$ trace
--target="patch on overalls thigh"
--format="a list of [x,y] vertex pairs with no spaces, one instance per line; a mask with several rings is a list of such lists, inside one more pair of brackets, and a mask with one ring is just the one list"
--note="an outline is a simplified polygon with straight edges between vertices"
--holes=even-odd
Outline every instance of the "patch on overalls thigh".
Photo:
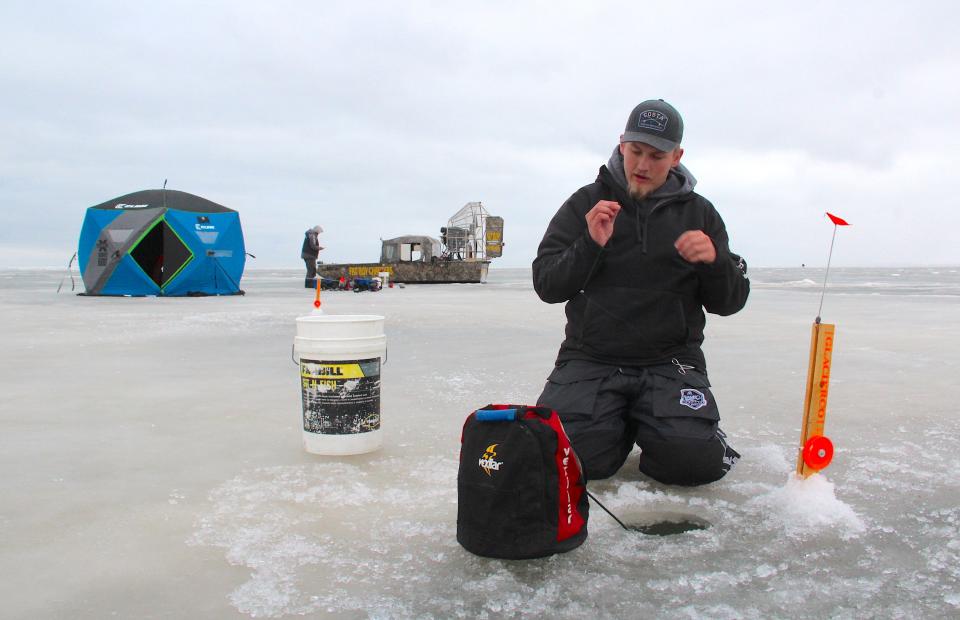
[[[710,389],[710,385],[705,375],[697,371],[690,369],[680,375],[674,367],[654,367],[649,369],[652,383],[652,391],[650,402],[653,416],[668,429],[679,434],[685,434],[684,429],[689,428],[698,436],[720,419],[719,411]],[[708,423],[704,428],[703,422]]]
[[708,400],[704,393],[697,389],[691,388],[681,388],[679,401],[681,405],[688,407],[693,410],[697,410],[707,406]]

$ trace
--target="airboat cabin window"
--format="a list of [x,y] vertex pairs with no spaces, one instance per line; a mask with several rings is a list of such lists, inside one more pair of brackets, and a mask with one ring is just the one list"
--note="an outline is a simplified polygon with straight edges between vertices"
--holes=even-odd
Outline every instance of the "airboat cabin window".
[[407,243],[405,244],[401,244],[401,252],[400,261],[422,261],[422,245],[419,243]]

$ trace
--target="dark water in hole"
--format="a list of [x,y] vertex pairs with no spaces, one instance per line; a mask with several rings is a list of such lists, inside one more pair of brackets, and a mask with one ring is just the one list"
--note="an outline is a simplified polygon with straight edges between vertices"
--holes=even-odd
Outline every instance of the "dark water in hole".
[[630,528],[645,535],[668,536],[692,531],[708,529],[709,524],[703,521],[697,520],[680,520],[678,521],[663,521],[646,524],[634,525]]

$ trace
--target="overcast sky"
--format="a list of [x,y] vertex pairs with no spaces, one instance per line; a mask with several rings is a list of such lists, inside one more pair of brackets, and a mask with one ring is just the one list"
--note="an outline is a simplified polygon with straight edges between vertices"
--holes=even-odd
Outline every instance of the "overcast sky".
[[697,191],[712,201],[726,221],[732,248],[755,266],[824,265],[832,231],[825,210],[853,223],[837,237],[835,266],[960,264],[958,199],[952,183],[960,158],[960,49],[956,36],[960,2],[549,2],[499,1],[393,2],[15,2],[0,4],[0,267],[65,266],[76,247],[85,208],[121,195],[162,185],[202,196],[240,212],[248,251],[258,256],[247,267],[303,267],[298,254],[304,229],[320,223],[325,262],[378,260],[380,239],[406,234],[437,235],[449,216],[472,200],[505,219],[503,267],[529,266],[548,221],[570,193],[593,180],[615,145],[632,106],[647,98],[664,98],[679,109],[685,120],[684,162],[699,180]]

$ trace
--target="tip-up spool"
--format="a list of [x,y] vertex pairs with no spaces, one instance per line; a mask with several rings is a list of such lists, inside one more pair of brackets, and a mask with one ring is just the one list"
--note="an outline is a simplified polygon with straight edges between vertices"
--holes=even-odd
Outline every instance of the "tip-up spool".
[[810,468],[818,471],[827,467],[832,460],[834,452],[834,448],[830,439],[825,436],[819,435],[809,438],[803,447],[802,456],[804,463]]

